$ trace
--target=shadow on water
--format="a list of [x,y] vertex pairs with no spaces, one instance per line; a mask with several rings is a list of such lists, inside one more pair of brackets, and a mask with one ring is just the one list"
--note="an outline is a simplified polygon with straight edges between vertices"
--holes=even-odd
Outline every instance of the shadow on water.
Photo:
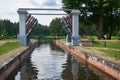
[[38,71],[40,70],[37,70],[37,66],[36,68],[32,63],[30,57],[25,63],[20,70],[20,72],[18,74],[21,76],[16,76],[16,79],[14,80],[19,80],[17,79],[22,80],[30,80],[37,79]]
[[27,59],[20,67],[19,66],[17,70],[13,71],[13,75],[12,73],[11,76],[9,76],[7,80],[35,80],[39,78],[37,78],[38,72],[40,70],[37,70],[37,66],[36,68],[31,61],[30,57],[29,59]]
[[87,65],[83,64],[84,63],[79,62],[70,55],[68,53],[66,62],[67,63],[63,64],[64,71],[63,69],[62,76],[63,80],[100,80],[99,76],[98,76],[93,73],[94,72],[90,70]]
[[30,58],[26,61],[25,62],[23,66],[18,70],[16,75],[14,77],[12,74],[12,78],[7,79],[9,80],[104,80],[102,77],[102,79],[94,73],[93,69],[91,70],[86,63],[81,62],[83,61],[78,61],[75,59],[70,55],[66,52],[57,47],[58,46],[53,45],[52,41],[46,41],[48,42],[43,42],[41,43],[40,41],[40,45],[37,47],[36,48],[33,52]]
[[53,39],[43,39],[39,41],[39,43],[38,47],[40,47],[40,45],[45,44],[50,44],[50,48],[51,50],[55,50],[64,52],[64,50],[53,44]]

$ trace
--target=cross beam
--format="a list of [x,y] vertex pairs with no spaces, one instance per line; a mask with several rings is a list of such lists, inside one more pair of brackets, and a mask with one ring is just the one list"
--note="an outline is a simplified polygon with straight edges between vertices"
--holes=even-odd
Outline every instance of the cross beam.
[[60,13],[62,14],[58,13],[59,14],[55,13],[30,13],[28,14],[35,15],[67,15],[69,14],[64,14]]
[[17,10],[41,10],[54,11],[72,11],[72,9],[58,9],[50,8],[52,9],[42,8],[20,8]]

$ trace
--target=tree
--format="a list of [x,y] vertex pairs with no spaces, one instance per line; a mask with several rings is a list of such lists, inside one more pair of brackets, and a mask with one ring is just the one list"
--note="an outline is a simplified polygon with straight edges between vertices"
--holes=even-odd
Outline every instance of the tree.
[[[108,26],[109,33],[110,37],[111,35],[112,28],[114,24],[117,24],[115,20],[118,17],[120,17],[119,11],[120,5],[120,0],[62,0],[63,6],[63,8],[78,9],[79,9],[81,13],[80,14],[80,20],[83,22],[85,22],[96,25],[97,27],[98,35],[98,39],[101,39],[103,34],[104,34],[103,30],[105,25],[107,26]],[[107,21],[109,22],[108,25],[106,25],[105,21],[106,22]]]
[[11,21],[9,20],[0,20],[0,36],[4,36],[2,38],[15,37],[17,36],[18,30],[19,26],[18,28],[18,23],[9,22]]
[[3,29],[4,27],[3,22],[4,21],[0,20],[0,37],[3,33]]
[[31,33],[32,36],[49,36],[50,35],[50,31],[48,26],[43,26],[45,25],[38,24],[33,30]]
[[60,19],[61,18],[56,18],[52,20],[49,27],[51,35],[53,35],[56,36],[54,35],[61,36],[65,35],[65,31],[62,26]]

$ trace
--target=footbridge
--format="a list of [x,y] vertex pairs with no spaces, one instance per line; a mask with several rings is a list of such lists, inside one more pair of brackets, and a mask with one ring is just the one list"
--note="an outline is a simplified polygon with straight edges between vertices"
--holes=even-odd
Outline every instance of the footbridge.
[[[19,8],[17,12],[18,12],[19,16],[19,30],[18,39],[20,44],[25,45],[30,45],[30,34],[33,29],[38,23],[38,20],[32,15],[67,15],[67,16],[62,18],[61,21],[62,24],[67,33],[66,39],[66,43],[69,43],[73,45],[78,45],[80,44],[80,40],[79,37],[80,39],[79,32],[79,17],[80,11],[75,9],[51,9],[35,8]],[[70,14],[64,13],[66,14],[58,13],[59,14],[54,13],[50,14],[52,13],[34,13],[36,12],[32,13],[28,11],[44,11],[42,10],[53,11],[70,11]]]

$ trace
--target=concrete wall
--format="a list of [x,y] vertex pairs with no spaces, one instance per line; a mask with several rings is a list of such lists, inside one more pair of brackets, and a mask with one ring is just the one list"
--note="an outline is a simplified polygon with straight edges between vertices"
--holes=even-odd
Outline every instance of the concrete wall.
[[29,47],[24,51],[22,52],[18,55],[15,55],[17,56],[13,58],[3,66],[0,68],[0,80],[6,80],[14,70],[16,70],[25,60],[29,57],[36,46],[37,46],[38,42],[35,42],[34,44]]
[[81,60],[81,59],[85,61],[89,64],[95,67],[103,72],[109,76],[115,79],[116,80],[120,80],[120,66],[117,65],[104,59],[94,56],[93,56],[88,53],[75,48],[71,46],[66,46],[65,43],[60,42],[59,40],[55,40],[54,43],[61,48],[67,51],[73,56],[76,58]]

